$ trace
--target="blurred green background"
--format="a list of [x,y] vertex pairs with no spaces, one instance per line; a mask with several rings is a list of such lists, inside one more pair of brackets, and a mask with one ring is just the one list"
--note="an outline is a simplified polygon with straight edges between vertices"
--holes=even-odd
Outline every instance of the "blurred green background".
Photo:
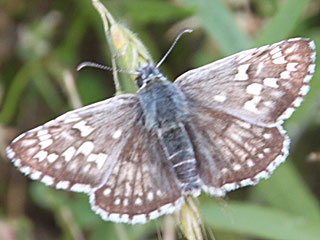
[[[84,105],[113,96],[114,86],[111,73],[95,69],[86,69],[79,72],[75,71],[77,64],[85,60],[91,60],[111,66],[111,56],[106,42],[101,19],[89,0],[24,0],[0,0],[0,7],[0,220],[0,239],[93,239],[157,239],[169,235],[171,225],[162,219],[143,225],[131,226],[103,221],[91,211],[86,195],[59,191],[31,181],[18,172],[5,157],[5,146],[19,133],[37,126],[79,105],[76,92]],[[118,21],[137,33],[148,48],[156,62],[165,53],[179,30],[185,27],[193,27],[194,33],[183,36],[162,67],[171,81],[186,71],[247,48],[264,45],[292,37],[302,36],[313,39],[320,50],[320,1],[298,0],[201,0],[197,1],[187,0],[106,0],[102,1]],[[320,88],[320,74],[318,69],[311,83],[311,90],[302,105],[285,124],[292,141],[290,155],[286,162],[277,169],[270,179],[261,181],[257,186],[249,187],[229,193],[226,198],[218,200],[204,195],[200,196],[200,207],[206,231],[213,233],[217,240],[268,239],[307,239],[320,239]],[[178,232],[176,237],[184,239]]]

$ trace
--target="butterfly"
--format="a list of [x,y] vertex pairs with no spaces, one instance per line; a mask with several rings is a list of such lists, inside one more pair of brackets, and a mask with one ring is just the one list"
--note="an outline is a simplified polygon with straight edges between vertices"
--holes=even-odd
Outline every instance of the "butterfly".
[[140,88],[136,94],[124,94],[78,109],[68,112],[45,124],[20,135],[7,148],[7,155],[21,172],[33,179],[59,189],[88,193],[93,210],[105,220],[130,223],[144,223],[165,214],[172,213],[180,208],[186,195],[197,197],[202,191],[213,196],[224,196],[227,192],[244,186],[256,184],[262,178],[268,178],[277,166],[284,161],[288,154],[289,140],[282,126],[283,120],[287,119],[300,104],[309,89],[309,82],[315,71],[315,45],[312,40],[301,38],[294,38],[269,45],[244,51],[182,74],[172,84],[154,63],[149,63],[139,68],[136,80]]

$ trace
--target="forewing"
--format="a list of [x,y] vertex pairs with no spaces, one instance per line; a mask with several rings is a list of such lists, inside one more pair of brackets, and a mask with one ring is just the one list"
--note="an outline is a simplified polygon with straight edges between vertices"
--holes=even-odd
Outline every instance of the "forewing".
[[312,77],[315,70],[315,46],[313,41],[306,39],[297,38],[287,40],[277,43],[241,52],[231,56],[193,70],[187,72],[178,78],[175,83],[185,94],[190,101],[193,101],[208,108],[220,110],[249,122],[263,126],[273,126],[290,116],[296,107],[299,106],[304,96],[309,91],[309,81]]
[[110,174],[111,170],[116,164],[120,154],[127,141],[131,136],[133,129],[139,120],[141,115],[141,111],[138,99],[133,95],[122,95],[69,112],[41,126],[22,134],[13,141],[7,149],[7,154],[17,168],[26,175],[35,180],[38,180],[48,185],[52,185],[59,189],[63,189],[82,192],[89,192],[93,189],[103,184]]
[[211,195],[222,196],[227,192],[244,186],[256,184],[262,178],[267,178],[280,163],[284,161],[288,153],[289,140],[281,126],[273,127],[269,128],[265,127],[257,126],[227,114],[209,109],[197,107],[191,107],[192,112],[192,116],[186,128],[193,144],[198,166],[200,177],[203,183],[203,190]]
[[149,220],[154,219],[163,214],[171,213],[180,207],[183,202],[180,189],[173,172],[169,165],[165,155],[155,135],[139,127],[134,127],[132,136],[128,140],[107,182],[100,188],[92,194],[90,200],[93,210],[102,216],[103,219],[118,222],[125,222],[133,224],[140,223],[144,223]]

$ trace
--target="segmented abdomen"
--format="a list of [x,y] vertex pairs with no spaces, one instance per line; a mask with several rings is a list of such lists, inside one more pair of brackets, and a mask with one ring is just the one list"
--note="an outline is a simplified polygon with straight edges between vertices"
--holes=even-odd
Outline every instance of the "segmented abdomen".
[[198,180],[198,174],[194,152],[192,144],[187,133],[183,124],[181,123],[176,125],[169,128],[162,128],[158,129],[158,136],[169,161],[171,163],[175,173],[178,179],[182,184],[182,189],[187,192],[189,192],[199,187]]

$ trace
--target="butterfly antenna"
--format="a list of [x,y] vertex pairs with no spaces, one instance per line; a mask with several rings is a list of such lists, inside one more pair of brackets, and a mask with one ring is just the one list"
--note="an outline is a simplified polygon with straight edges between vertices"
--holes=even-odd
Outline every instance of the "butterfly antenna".
[[[81,63],[77,66],[76,70],[79,71],[84,68],[87,67],[91,67],[100,69],[109,71],[113,71],[114,69],[114,68],[93,62],[87,61]],[[139,74],[139,72],[132,72],[119,69],[116,69],[117,73],[118,72],[129,74]]]
[[186,29],[182,29],[178,34],[168,51],[166,53],[158,63],[156,66],[158,68],[160,66],[170,53],[176,44],[177,42],[184,33],[191,33],[193,30],[189,28],[184,28]]

